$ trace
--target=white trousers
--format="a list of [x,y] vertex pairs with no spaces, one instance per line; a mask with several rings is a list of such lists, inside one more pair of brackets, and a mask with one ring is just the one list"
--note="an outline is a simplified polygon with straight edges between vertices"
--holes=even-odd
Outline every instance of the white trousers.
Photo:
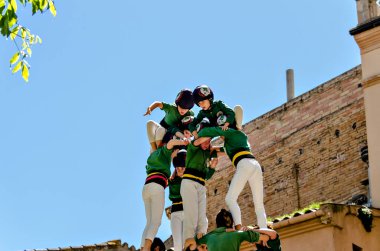
[[267,228],[266,216],[263,199],[263,179],[262,170],[260,165],[255,159],[245,158],[238,162],[235,173],[233,177],[228,191],[225,200],[228,207],[233,217],[234,223],[235,225],[242,224],[241,217],[241,213],[240,208],[237,202],[238,197],[243,189],[248,180],[252,193],[253,199],[258,225],[261,228]]
[[152,120],[149,120],[147,123],[147,132],[148,138],[150,143],[153,143],[157,141],[161,141],[163,138],[167,130],[158,123]]
[[173,240],[174,246],[174,251],[182,251],[183,249],[184,242],[183,239],[183,228],[184,212],[182,211],[177,211],[172,213],[171,214],[171,222],[170,222],[172,233]]
[[206,234],[207,232],[208,222],[206,214],[206,187],[197,182],[187,179],[183,179],[181,183],[181,189],[180,191],[183,202],[184,219],[183,234],[183,238],[185,241],[190,238],[194,238],[196,233],[201,233]]
[[144,185],[142,193],[143,198],[145,207],[146,219],[146,225],[142,236],[141,247],[143,247],[146,239],[153,240],[155,237],[161,224],[161,221],[164,209],[165,200],[165,196],[164,187],[156,183],[149,183]]
[[243,109],[242,106],[238,105],[237,104],[234,108],[235,116],[236,125],[237,129],[242,130],[243,113]]

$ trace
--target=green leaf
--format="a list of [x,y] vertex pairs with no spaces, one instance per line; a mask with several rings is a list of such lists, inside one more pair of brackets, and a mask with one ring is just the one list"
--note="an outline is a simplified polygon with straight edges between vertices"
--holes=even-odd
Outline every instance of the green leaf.
[[17,16],[13,10],[9,10],[8,8],[7,12],[9,20],[8,23],[9,28],[13,27],[16,23],[17,21]]
[[33,15],[37,12],[38,8],[38,6],[35,2],[34,0],[32,3],[32,15]]
[[14,40],[18,33],[20,29],[20,26],[16,26],[11,32],[10,36],[11,40]]
[[10,63],[11,65],[15,63],[19,60],[20,56],[20,52],[16,52],[12,57],[10,60]]
[[14,73],[18,72],[21,68],[23,64],[23,61],[19,61],[15,66],[12,71],[12,73]]
[[3,36],[7,36],[8,38],[9,34],[9,21],[8,12],[6,12],[1,21],[4,23],[1,26],[1,33]]
[[41,44],[42,44],[42,40],[37,34],[36,38],[37,42]]
[[28,55],[31,57],[32,53],[32,51],[30,47],[28,47],[27,50]]
[[26,38],[27,36],[30,40],[30,38],[32,35],[30,31],[31,30],[29,30],[25,28],[26,34]]
[[56,15],[56,9],[53,1],[51,0],[49,0],[49,9],[51,13],[55,18]]
[[43,10],[48,6],[48,4],[47,0],[41,0],[40,3],[40,9]]
[[26,29],[24,28],[22,28],[21,35],[22,39],[25,40],[26,34]]
[[16,0],[10,0],[10,4],[12,7],[15,13],[16,11],[17,13],[17,4]]
[[0,18],[1,16],[2,11],[5,9],[5,0],[0,0]]
[[25,81],[28,82],[29,74],[29,70],[27,66],[25,65],[27,64],[23,64],[22,69],[22,76]]

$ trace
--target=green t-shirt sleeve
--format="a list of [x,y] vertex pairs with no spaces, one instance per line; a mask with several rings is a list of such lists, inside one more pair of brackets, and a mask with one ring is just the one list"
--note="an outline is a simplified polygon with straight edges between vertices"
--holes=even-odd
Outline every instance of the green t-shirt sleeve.
[[246,241],[250,242],[251,243],[257,242],[259,240],[260,234],[258,232],[250,231],[246,231],[240,232],[240,231],[238,232],[241,242]]
[[195,240],[197,244],[197,245],[206,244],[207,244],[207,235],[205,235],[201,238],[199,240],[196,235],[195,238]]
[[200,137],[210,137],[212,138],[218,136],[222,136],[224,135],[224,131],[219,127],[208,127],[201,130],[198,135]]
[[218,104],[219,108],[223,113],[223,114],[227,116],[227,120],[225,121],[231,124],[235,121],[235,112],[228,106],[222,101],[218,101]]
[[170,156],[173,150],[174,149],[168,149],[166,143],[163,147],[162,145],[162,153],[166,156],[170,155],[168,156]]
[[212,177],[215,172],[215,168],[208,168],[208,170],[206,174],[206,180],[208,180]]
[[168,112],[170,110],[171,106],[170,104],[163,102],[161,102],[163,106],[161,110],[166,111],[164,112]]

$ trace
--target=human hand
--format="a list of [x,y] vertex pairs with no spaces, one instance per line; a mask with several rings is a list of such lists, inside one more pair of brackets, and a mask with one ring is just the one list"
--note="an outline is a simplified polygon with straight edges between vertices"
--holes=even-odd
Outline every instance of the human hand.
[[227,121],[222,127],[221,125],[221,129],[224,131],[228,129],[229,125],[229,124]]
[[182,145],[187,146],[190,142],[190,140],[186,138],[182,138],[184,139],[180,139],[181,144],[179,145]]
[[199,136],[198,135],[196,131],[193,131],[192,135],[194,136],[194,139],[198,139]]
[[192,135],[190,131],[188,130],[184,130],[184,132],[183,132],[185,137],[189,139],[190,137],[191,139]]
[[240,230],[243,231],[253,231],[254,229],[254,227],[250,226],[242,226]]
[[151,112],[150,106],[148,107],[146,113],[142,116],[150,115],[152,111]]
[[218,163],[218,158],[212,158],[210,161],[210,168],[214,169],[217,165]]
[[197,232],[197,239],[201,239],[202,238],[204,234],[199,232],[198,234]]
[[267,243],[270,239],[270,237],[268,235],[264,234],[260,234],[260,238],[259,241],[260,241],[262,246],[270,248],[270,247]]

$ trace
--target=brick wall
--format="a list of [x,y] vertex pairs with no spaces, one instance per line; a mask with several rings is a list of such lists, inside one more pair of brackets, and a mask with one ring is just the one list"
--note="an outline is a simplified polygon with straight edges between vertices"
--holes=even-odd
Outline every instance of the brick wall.
[[[361,68],[358,66],[269,112],[247,123],[244,127],[244,131],[248,134],[253,153],[264,168],[265,207],[268,216],[274,217],[289,213],[299,208],[307,206],[313,202],[328,201],[336,203],[344,203],[354,195],[362,193],[367,194],[367,187],[359,182],[368,179],[367,166],[360,158],[360,148],[366,145],[366,130],[363,91],[360,83],[361,79]],[[207,185],[208,189],[208,209],[209,229],[215,228],[215,217],[220,208],[226,208],[224,199],[231,179],[235,170],[226,156],[218,164],[217,171]],[[256,224],[251,192],[247,184],[238,200],[242,213],[243,224]]]

